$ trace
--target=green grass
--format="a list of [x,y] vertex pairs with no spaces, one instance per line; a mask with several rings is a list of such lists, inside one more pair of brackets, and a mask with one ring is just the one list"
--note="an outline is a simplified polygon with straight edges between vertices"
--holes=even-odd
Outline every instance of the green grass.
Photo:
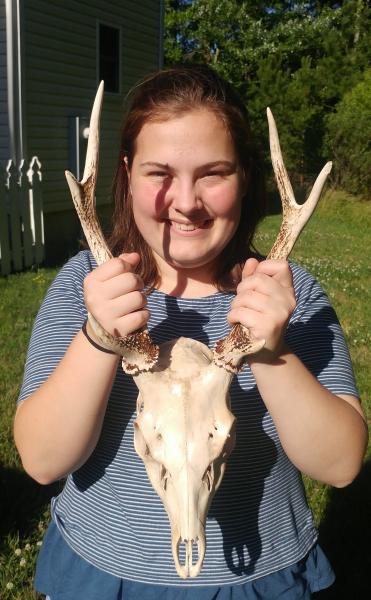
[[[2,460],[0,486],[1,541],[0,550],[0,599],[5,600],[37,600],[31,584],[38,547],[48,520],[49,498],[58,491],[58,485],[42,487],[23,473],[12,440],[12,422],[15,402],[21,381],[26,349],[33,321],[46,290],[57,270],[42,269],[0,279],[0,342],[2,350],[0,365],[1,414],[0,425],[0,455]],[[337,192],[326,195],[292,253],[292,259],[304,266],[314,274],[326,290],[342,323],[349,345],[358,385],[366,414],[370,416],[371,380],[368,368],[371,352],[371,314],[369,293],[371,280],[369,233],[371,229],[371,203],[358,201]],[[334,566],[338,576],[337,584],[332,591],[319,594],[320,598],[353,599],[368,599],[370,591],[368,577],[371,567],[369,544],[371,537],[371,463],[367,461],[360,475],[353,484],[342,490],[335,490],[311,480],[305,480],[308,497],[320,530],[321,542]],[[256,241],[259,250],[267,253],[279,228],[280,216],[271,216],[266,219],[259,230]]]
[[0,422],[0,455],[1,459],[0,482],[0,534],[0,599],[33,600],[41,597],[32,590],[32,581],[37,553],[48,519],[48,506],[50,498],[57,486],[41,487],[23,472],[12,438],[12,425],[15,403],[22,378],[26,351],[34,319],[47,289],[56,274],[56,269],[41,269],[36,272],[32,271],[0,278],[0,345],[1,349],[0,374],[1,415]]

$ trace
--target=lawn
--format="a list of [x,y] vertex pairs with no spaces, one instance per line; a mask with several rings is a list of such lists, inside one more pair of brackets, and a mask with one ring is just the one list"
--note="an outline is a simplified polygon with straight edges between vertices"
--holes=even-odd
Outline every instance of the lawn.
[[[34,600],[38,597],[32,590],[31,583],[35,559],[48,518],[49,498],[58,491],[58,484],[43,487],[32,481],[22,470],[12,442],[12,422],[15,401],[21,381],[27,343],[35,315],[47,288],[56,273],[55,269],[41,269],[0,279],[0,306],[2,359],[0,365],[0,388],[1,392],[0,447],[1,464],[0,495],[1,532],[0,553],[0,599]],[[358,385],[367,415],[370,416],[371,380],[368,369],[370,361],[371,329],[370,289],[371,277],[370,257],[371,203],[358,201],[339,192],[331,192],[326,195],[292,253],[292,259],[304,266],[314,274],[328,293],[342,323],[349,345]],[[320,530],[320,540],[339,576],[333,590],[317,595],[321,598],[345,599],[370,597],[371,589],[368,578],[371,568],[371,558],[369,550],[371,535],[371,462],[366,461],[364,468],[354,483],[344,489],[336,490],[309,480],[305,481],[309,500]],[[279,227],[280,217],[275,215],[265,219],[257,234],[256,245],[263,252],[268,250]]]

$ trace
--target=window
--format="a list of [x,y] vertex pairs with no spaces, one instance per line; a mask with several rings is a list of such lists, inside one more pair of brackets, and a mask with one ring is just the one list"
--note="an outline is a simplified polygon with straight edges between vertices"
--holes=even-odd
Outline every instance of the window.
[[99,29],[98,33],[99,39],[99,55],[98,57],[99,81],[104,80],[105,84],[105,91],[109,92],[118,93],[120,92],[120,29],[102,24],[99,24]]

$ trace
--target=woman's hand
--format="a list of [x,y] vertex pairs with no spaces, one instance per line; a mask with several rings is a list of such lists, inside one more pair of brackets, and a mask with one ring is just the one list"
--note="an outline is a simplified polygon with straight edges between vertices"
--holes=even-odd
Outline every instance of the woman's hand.
[[144,286],[142,279],[133,271],[141,259],[137,253],[127,253],[111,259],[98,267],[87,276],[84,281],[84,296],[87,309],[107,332],[117,337],[124,337],[146,325],[149,318],[149,312],[146,308],[146,298],[142,290]]
[[231,324],[240,323],[250,330],[253,337],[257,339],[265,339],[266,343],[263,349],[257,354],[252,356],[249,362],[254,361],[270,363],[276,360],[284,350],[284,336],[289,319],[295,308],[296,302],[291,271],[287,261],[279,260],[267,260],[260,262],[252,258],[246,261],[242,274],[242,279],[237,288],[237,294],[232,303],[228,319]]

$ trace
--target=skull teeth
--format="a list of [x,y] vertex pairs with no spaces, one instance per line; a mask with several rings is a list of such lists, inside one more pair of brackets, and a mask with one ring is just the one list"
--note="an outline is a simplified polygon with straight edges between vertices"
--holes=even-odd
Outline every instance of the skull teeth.
[[[205,553],[205,541],[204,536],[190,540],[179,537],[173,539],[172,545],[174,561],[178,575],[182,578],[195,577],[200,573]],[[179,554],[179,550],[182,543],[185,547],[185,560],[184,565],[180,565]],[[193,563],[193,544],[197,544],[198,559],[194,565]]]

